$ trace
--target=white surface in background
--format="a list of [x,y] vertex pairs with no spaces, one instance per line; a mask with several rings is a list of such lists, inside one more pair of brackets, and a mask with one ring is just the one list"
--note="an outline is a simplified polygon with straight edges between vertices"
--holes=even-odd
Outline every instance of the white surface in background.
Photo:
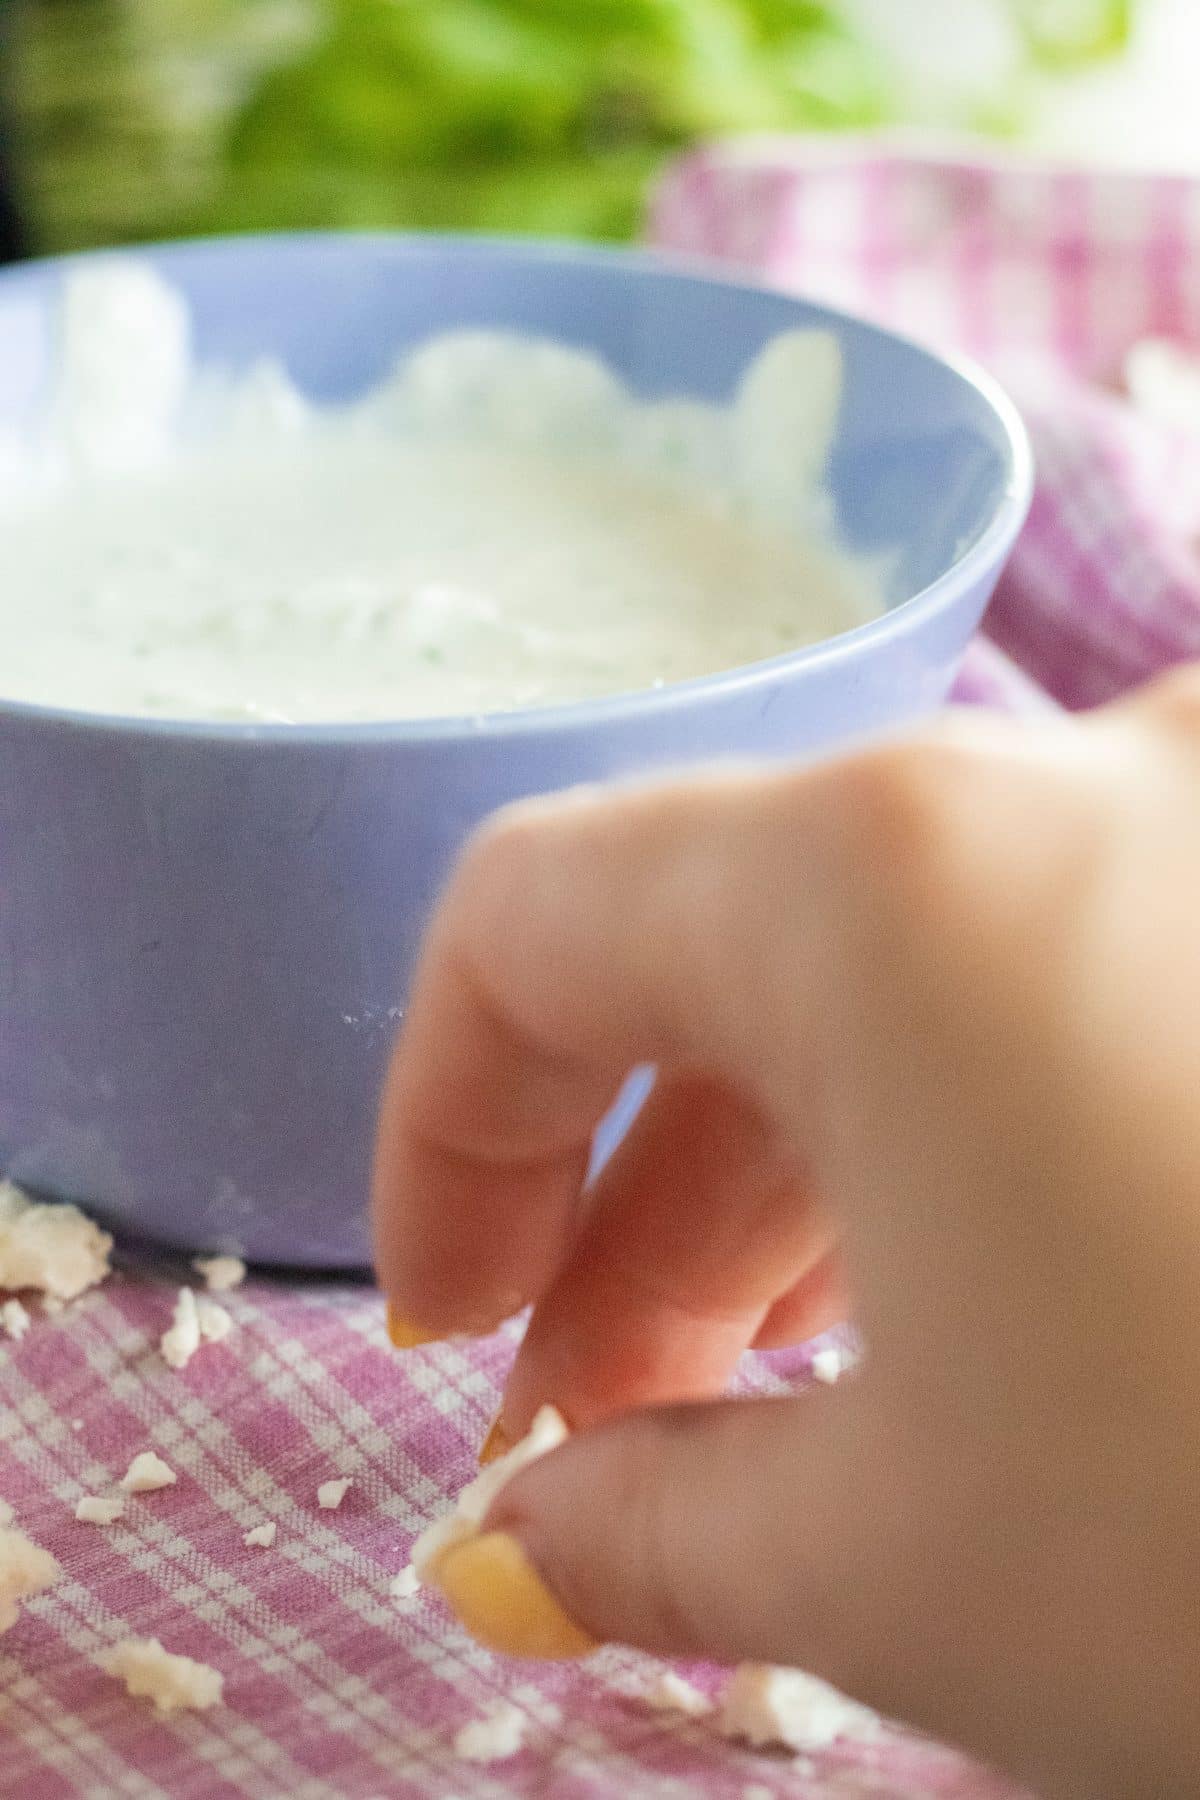
[[[1200,172],[1200,113],[1195,92],[1200,63],[1200,0],[1139,0],[1136,37],[1131,51],[1123,58],[1072,76],[1048,79],[1039,85],[1033,118],[1025,137],[1026,147],[1097,162]],[[954,124],[982,106],[1006,101],[1021,63],[1020,47],[1004,0],[957,0],[940,6],[933,0],[846,0],[850,13],[903,73],[908,88],[908,110],[917,124]]]

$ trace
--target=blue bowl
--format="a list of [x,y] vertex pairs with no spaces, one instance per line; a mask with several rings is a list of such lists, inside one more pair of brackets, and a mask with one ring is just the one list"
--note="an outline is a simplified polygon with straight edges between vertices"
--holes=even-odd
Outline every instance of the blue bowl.
[[[276,236],[142,251],[192,304],[200,355],[237,366],[270,352],[313,397],[341,401],[379,379],[401,348],[448,328],[489,324],[552,337],[600,354],[641,394],[727,399],[748,363],[773,335],[801,325],[830,328],[843,344],[847,388],[830,476],[841,535],[855,551],[894,551],[891,608],[881,619],[812,648],[665,690],[483,719],[305,728],[135,720],[0,703],[0,1167],[32,1191],[77,1200],[119,1229],[192,1249],[237,1247],[254,1260],[292,1265],[356,1267],[368,1260],[365,1203],[377,1095],[430,906],[464,838],[491,810],[521,795],[734,753],[786,758],[816,752],[923,716],[941,703],[1026,514],[1032,484],[1029,448],[1015,411],[987,379],[882,331],[795,299],[633,254],[440,238]],[[29,420],[45,402],[63,263],[46,262],[0,274],[0,429]]]

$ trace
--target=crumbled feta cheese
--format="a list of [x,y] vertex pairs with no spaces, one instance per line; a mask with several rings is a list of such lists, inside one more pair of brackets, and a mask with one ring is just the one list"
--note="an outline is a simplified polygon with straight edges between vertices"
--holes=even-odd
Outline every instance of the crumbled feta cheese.
[[36,1203],[10,1182],[0,1182],[0,1289],[16,1290],[33,1289],[58,1302],[73,1298],[105,1279],[110,1271],[109,1256],[113,1240],[73,1205]]
[[399,1600],[412,1598],[420,1591],[422,1584],[414,1567],[410,1563],[394,1577],[390,1585],[390,1596]]
[[4,1301],[0,1308],[0,1324],[9,1337],[19,1341],[29,1329],[31,1322],[30,1315],[19,1299],[14,1297]]
[[668,1670],[661,1675],[655,1685],[646,1695],[646,1703],[653,1711],[668,1712],[678,1712],[690,1717],[696,1718],[704,1716],[712,1711],[712,1703],[702,1692],[673,1670]]
[[5,1527],[11,1524],[14,1517],[14,1513],[10,1504],[0,1499],[0,1528]]
[[242,1258],[231,1255],[218,1255],[211,1257],[198,1257],[193,1259],[192,1266],[203,1278],[209,1291],[226,1292],[238,1286],[246,1279],[247,1267]]
[[221,1342],[228,1336],[233,1327],[233,1319],[227,1310],[213,1301],[201,1297],[196,1302],[196,1310],[201,1338],[205,1342]]
[[20,1602],[48,1588],[62,1572],[55,1558],[16,1529],[0,1528],[0,1635],[11,1628],[18,1620]]
[[352,1484],[352,1477],[329,1479],[317,1488],[318,1505],[323,1509],[336,1510],[340,1505],[346,1493]]
[[104,1672],[124,1681],[129,1695],[151,1699],[157,1714],[167,1715],[183,1709],[206,1710],[221,1701],[224,1677],[210,1666],[185,1656],[168,1652],[158,1639],[128,1639],[121,1641],[97,1660]]
[[147,1451],[135,1456],[119,1485],[127,1492],[140,1493],[154,1491],[176,1483],[178,1475],[154,1451]]
[[171,1324],[160,1340],[160,1350],[164,1359],[173,1369],[180,1370],[186,1365],[201,1343],[201,1332],[195,1296],[189,1288],[180,1288]]
[[77,1521],[108,1526],[123,1516],[125,1503],[121,1496],[107,1496],[85,1495],[77,1503],[74,1515]]
[[782,1746],[797,1751],[823,1750],[842,1738],[866,1739],[877,1735],[880,1723],[875,1715],[817,1678],[796,1669],[746,1663],[735,1671],[721,1700],[718,1729],[728,1738],[744,1739],[757,1748]]
[[812,1375],[817,1382],[827,1385],[833,1385],[838,1381],[845,1367],[841,1351],[835,1347],[826,1347],[815,1352],[812,1357],[810,1366]]
[[274,1545],[278,1524],[274,1521],[267,1521],[247,1531],[244,1535],[243,1542],[248,1547],[259,1547],[270,1548]]
[[493,1707],[485,1716],[462,1727],[455,1736],[453,1747],[455,1756],[462,1760],[479,1763],[488,1763],[505,1760],[517,1754],[522,1746],[527,1722],[525,1714],[515,1705],[505,1702]]
[[419,1579],[426,1583],[434,1579],[435,1565],[450,1548],[476,1535],[495,1497],[520,1470],[563,1443],[569,1435],[564,1420],[553,1407],[545,1406],[538,1411],[528,1435],[508,1452],[494,1461],[460,1492],[453,1512],[436,1521],[419,1535],[412,1548],[411,1561]]
[[180,1288],[171,1324],[160,1340],[160,1350],[166,1362],[177,1371],[184,1368],[203,1342],[220,1342],[228,1335],[234,1325],[230,1314],[215,1302],[203,1297],[198,1300],[190,1288]]

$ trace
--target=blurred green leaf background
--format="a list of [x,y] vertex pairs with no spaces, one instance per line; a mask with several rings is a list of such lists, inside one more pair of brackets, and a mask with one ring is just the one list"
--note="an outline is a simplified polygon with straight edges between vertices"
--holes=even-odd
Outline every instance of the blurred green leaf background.
[[[29,220],[39,249],[248,228],[413,225],[627,237],[638,229],[648,187],[666,157],[700,138],[749,130],[842,130],[897,122],[907,117],[905,85],[850,0],[14,0],[6,69]],[[1026,76],[1110,55],[1127,40],[1134,0],[995,0],[1021,49],[998,91],[965,99],[954,122],[1009,129],[1019,121]],[[935,33],[942,8],[959,0],[929,0],[923,14]]]

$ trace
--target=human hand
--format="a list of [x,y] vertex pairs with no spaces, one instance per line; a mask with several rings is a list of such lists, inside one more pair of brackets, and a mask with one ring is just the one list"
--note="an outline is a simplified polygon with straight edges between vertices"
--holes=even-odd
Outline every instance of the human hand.
[[[1200,953],[1200,678],[1185,674],[1127,706],[1079,722],[960,720],[810,771],[728,772],[636,791],[566,797],[506,812],[470,849],[434,923],[384,1104],[375,1199],[379,1271],[394,1306],[432,1332],[487,1328],[530,1299],[534,1316],[505,1400],[504,1425],[517,1437],[541,1400],[559,1405],[580,1434],[502,1492],[487,1527],[516,1537],[569,1616],[593,1635],[667,1652],[795,1663],[1064,1795],[1192,1795],[1200,1784],[1200,1512]],[[745,1344],[807,1334],[837,1312],[847,1290],[870,1350],[864,1368],[834,1391],[785,1400],[627,1410],[629,1405],[716,1393]],[[579,1192],[591,1132],[629,1066],[647,1060],[664,1072],[637,1132],[584,1203]]]

